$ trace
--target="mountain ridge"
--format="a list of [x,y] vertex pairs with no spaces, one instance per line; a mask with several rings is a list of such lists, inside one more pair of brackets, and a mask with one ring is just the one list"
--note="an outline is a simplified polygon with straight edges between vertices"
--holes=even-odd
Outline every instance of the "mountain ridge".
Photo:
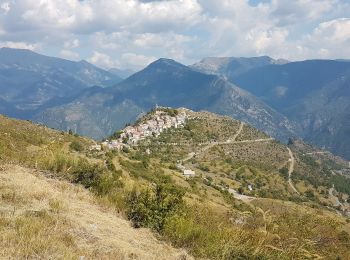
[[[78,104],[82,110],[99,111],[98,113],[107,116],[103,119],[108,126],[111,122],[115,129],[110,129],[104,134],[107,136],[127,122],[135,119],[138,114],[134,114],[128,118],[124,118],[120,124],[112,123],[118,120],[118,104],[122,104],[123,100],[129,102],[132,111],[139,113],[149,110],[157,105],[176,107],[187,107],[194,110],[206,109],[221,114],[226,114],[238,119],[242,119],[258,127],[266,127],[267,132],[280,138],[285,140],[294,135],[292,126],[287,119],[274,110],[270,108],[245,91],[240,89],[232,84],[214,75],[207,75],[196,71],[171,59],[159,59],[148,66],[143,70],[131,76],[122,82],[111,88],[104,89],[84,99],[78,99],[62,108],[68,115],[71,107],[71,112],[74,114],[73,103]],[[40,121],[52,126],[58,126],[54,121],[64,121],[60,115],[61,112],[55,114],[54,109],[46,111],[49,113],[53,113],[46,122],[45,114],[39,115]],[[94,106],[94,99],[99,100],[98,105]],[[87,132],[79,130],[81,133],[90,135]],[[114,118],[109,117],[113,114]],[[225,107],[221,106],[225,103]],[[79,124],[78,120],[75,124]],[[104,137],[100,135],[99,138]]]
[[94,85],[107,86],[121,80],[118,77],[91,64],[85,61],[76,62],[58,58],[41,55],[29,50],[5,48],[0,48],[0,97],[17,109],[17,114],[12,114],[17,117],[28,117],[29,112],[33,112],[43,105],[48,105],[53,98],[60,98],[74,96],[80,91]]

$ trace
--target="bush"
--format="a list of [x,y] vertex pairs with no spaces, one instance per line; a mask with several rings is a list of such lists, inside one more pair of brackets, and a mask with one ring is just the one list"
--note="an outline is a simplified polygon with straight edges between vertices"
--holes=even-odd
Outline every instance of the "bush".
[[83,159],[79,159],[74,167],[70,170],[72,181],[74,183],[79,183],[83,185],[84,187],[89,188],[93,186],[97,183],[99,177],[103,174],[105,170],[101,165],[97,164],[90,164],[87,160]]
[[83,151],[84,150],[84,146],[79,142],[75,140],[72,142],[71,142],[70,146],[69,146],[71,150],[73,150],[79,152]]
[[283,179],[287,180],[288,178],[288,169],[286,167],[282,167],[284,168],[279,169],[279,173],[282,175]]
[[139,192],[135,189],[128,194],[127,199],[128,210],[127,213],[128,219],[132,221],[134,227],[149,227],[161,233],[167,220],[172,216],[179,214],[184,205],[183,197],[185,193],[183,189],[171,184],[157,184],[153,190],[149,190],[149,189]]
[[335,175],[330,178],[330,183],[333,183],[335,187],[338,192],[346,193],[346,194],[350,195],[350,178],[340,175]]

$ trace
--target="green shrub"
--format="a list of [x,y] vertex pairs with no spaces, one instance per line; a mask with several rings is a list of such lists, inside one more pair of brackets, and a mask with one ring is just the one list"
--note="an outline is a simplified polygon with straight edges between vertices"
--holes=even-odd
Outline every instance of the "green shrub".
[[280,169],[279,168],[279,172],[283,178],[283,179],[287,180],[288,178],[288,168],[284,167]]
[[83,159],[79,159],[72,169],[70,171],[71,178],[73,183],[78,183],[83,185],[84,187],[89,188],[97,185],[99,178],[103,175],[105,170],[101,165],[97,164],[92,164],[87,161],[87,160]]
[[132,221],[134,227],[149,227],[161,233],[164,228],[164,226],[168,218],[180,213],[184,205],[183,197],[185,193],[183,189],[171,184],[157,184],[153,190],[147,189],[137,193],[136,188],[128,194],[127,199],[128,210],[127,213],[128,219]]
[[335,175],[330,178],[330,183],[333,183],[335,187],[338,192],[346,193],[346,194],[350,195],[350,178],[340,175]]
[[72,142],[71,142],[70,146],[69,146],[71,150],[73,150],[79,152],[83,151],[84,150],[84,146],[79,142],[75,140]]

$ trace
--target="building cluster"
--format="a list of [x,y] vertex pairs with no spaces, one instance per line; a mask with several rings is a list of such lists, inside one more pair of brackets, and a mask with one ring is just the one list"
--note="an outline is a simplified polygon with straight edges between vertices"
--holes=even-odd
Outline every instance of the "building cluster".
[[108,140],[104,141],[101,145],[109,149],[116,150],[121,150],[123,147],[137,144],[139,141],[151,136],[155,137],[160,135],[164,130],[174,127],[174,128],[183,127],[185,123],[187,117],[185,112],[183,111],[175,115],[171,115],[168,113],[161,110],[157,110],[152,114],[151,114],[149,119],[138,124],[133,126],[128,126],[121,131],[120,132],[117,139]]

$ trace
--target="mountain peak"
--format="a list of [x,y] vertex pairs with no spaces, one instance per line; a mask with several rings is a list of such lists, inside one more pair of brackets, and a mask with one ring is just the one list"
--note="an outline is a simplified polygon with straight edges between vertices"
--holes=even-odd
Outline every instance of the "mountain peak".
[[188,67],[172,59],[162,58],[160,58],[149,65],[148,68],[156,68],[160,67],[162,68],[166,67],[179,68],[188,68]]

